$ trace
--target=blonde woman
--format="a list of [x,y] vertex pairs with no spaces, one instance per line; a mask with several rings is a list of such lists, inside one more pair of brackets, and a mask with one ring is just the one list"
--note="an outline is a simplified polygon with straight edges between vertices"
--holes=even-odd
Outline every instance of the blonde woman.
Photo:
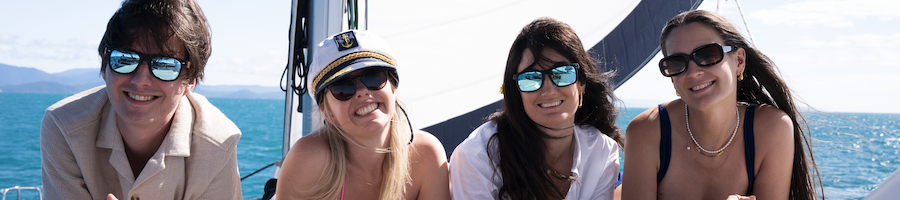
[[449,188],[448,165],[443,147],[437,139],[429,133],[412,129],[397,97],[397,87],[399,83],[398,65],[385,41],[369,32],[353,30],[332,36],[317,45],[307,84],[310,95],[318,105],[318,117],[324,120],[324,127],[298,140],[285,158],[277,186],[276,199],[449,199]]

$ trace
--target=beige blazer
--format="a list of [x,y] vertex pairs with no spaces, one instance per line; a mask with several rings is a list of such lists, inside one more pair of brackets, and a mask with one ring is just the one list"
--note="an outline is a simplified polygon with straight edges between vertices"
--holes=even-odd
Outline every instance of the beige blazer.
[[105,199],[110,192],[120,199],[242,199],[236,156],[236,149],[241,133],[237,126],[203,96],[192,92],[184,97],[177,108],[170,130],[157,152],[151,158],[138,176],[134,176],[124,150],[124,143],[116,125],[115,110],[111,108],[105,86],[100,86],[74,95],[54,104],[46,110],[41,127],[41,164],[44,199]]

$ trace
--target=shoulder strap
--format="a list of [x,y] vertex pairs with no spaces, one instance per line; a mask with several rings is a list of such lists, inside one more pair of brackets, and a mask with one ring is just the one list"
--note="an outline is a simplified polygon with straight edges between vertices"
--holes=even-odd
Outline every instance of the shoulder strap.
[[753,189],[755,174],[754,175],[755,155],[755,144],[753,130],[753,121],[754,117],[755,105],[751,103],[747,108],[745,112],[744,122],[744,127],[745,159],[747,172],[749,183],[747,194],[753,194]]
[[343,182],[342,180],[341,192],[340,196],[340,200],[343,200],[344,194],[344,192],[345,178]]
[[671,127],[668,114],[665,108],[662,104],[657,105],[659,109],[660,131],[660,145],[659,150],[660,166],[659,170],[657,174],[657,185],[661,182],[665,175],[671,159]]

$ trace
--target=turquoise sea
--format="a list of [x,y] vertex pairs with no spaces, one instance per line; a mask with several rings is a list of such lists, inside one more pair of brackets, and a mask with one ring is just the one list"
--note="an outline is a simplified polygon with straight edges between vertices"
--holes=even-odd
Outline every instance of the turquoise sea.
[[[813,146],[814,154],[828,199],[861,199],[900,166],[900,114],[838,113],[807,112],[805,116],[813,138]],[[45,109],[50,105],[68,96],[67,94],[0,93],[0,189],[15,186],[33,186],[40,185],[40,157],[39,140],[40,124]],[[284,101],[278,100],[235,99],[210,98],[211,103],[223,111],[242,130],[243,135],[238,145],[238,159],[241,175],[244,176],[281,158]],[[273,176],[274,168],[269,168],[242,181],[243,198],[248,199],[262,196],[264,183]],[[643,108],[628,108],[619,119],[619,126],[624,128],[632,117],[646,109]],[[36,193],[31,191],[22,191],[22,199],[37,199]],[[15,198],[15,193],[11,192],[7,198]]]

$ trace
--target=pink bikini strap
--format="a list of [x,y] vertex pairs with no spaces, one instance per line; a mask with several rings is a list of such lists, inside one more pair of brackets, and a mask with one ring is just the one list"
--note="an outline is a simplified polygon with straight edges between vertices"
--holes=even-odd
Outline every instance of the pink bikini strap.
[[341,194],[340,199],[343,200],[344,192],[344,186],[345,182],[346,181],[342,182]]

